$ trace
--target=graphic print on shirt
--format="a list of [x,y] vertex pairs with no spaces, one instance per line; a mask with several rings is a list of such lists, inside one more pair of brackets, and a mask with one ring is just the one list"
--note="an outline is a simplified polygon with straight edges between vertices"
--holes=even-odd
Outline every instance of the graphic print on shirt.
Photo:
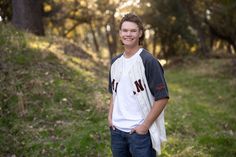
[[141,79],[139,79],[134,82],[136,89],[136,91],[133,91],[134,95],[137,93],[142,92],[140,91],[144,91],[145,85],[146,84],[143,85],[141,81]]
[[114,78],[112,81],[112,90],[116,92],[117,92],[117,89],[118,83],[117,81],[116,83]]

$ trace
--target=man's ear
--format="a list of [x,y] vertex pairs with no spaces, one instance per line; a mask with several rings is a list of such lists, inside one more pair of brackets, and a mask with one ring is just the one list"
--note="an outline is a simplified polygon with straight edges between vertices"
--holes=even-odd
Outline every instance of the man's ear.
[[139,38],[143,35],[143,31],[141,29],[139,33]]

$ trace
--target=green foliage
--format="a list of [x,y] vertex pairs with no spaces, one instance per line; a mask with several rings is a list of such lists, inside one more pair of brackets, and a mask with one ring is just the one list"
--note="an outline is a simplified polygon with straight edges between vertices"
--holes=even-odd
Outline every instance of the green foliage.
[[234,50],[236,50],[236,31],[234,28],[234,27],[236,24],[236,2],[232,0],[226,0],[222,1],[217,1],[213,3],[213,6],[212,3],[210,8],[209,6],[209,13],[207,21],[207,23],[209,26],[211,30],[211,31],[216,37],[226,41],[234,47]]
[[150,29],[154,30],[156,33],[153,38],[158,38],[157,42],[160,43],[161,47],[161,52],[160,56],[168,57],[178,55],[184,55],[189,54],[190,50],[190,48],[195,45],[197,41],[195,36],[191,31],[189,28],[188,14],[181,2],[181,0],[172,1],[170,0],[165,1],[159,0],[149,0],[150,6],[146,6],[144,2],[143,6],[146,10],[141,14],[143,14],[143,18],[146,24],[150,25]]
[[5,21],[10,21],[12,16],[12,9],[11,5],[12,1],[8,0],[1,0],[0,3],[0,16],[2,19],[2,21],[7,22]]
[[[102,64],[95,61],[88,55],[88,59],[73,58],[72,53],[65,55],[63,46],[71,43],[67,41],[50,38],[38,38],[29,34],[23,33],[5,25],[1,25],[0,34],[1,43],[0,52],[0,144],[0,156],[56,156],[60,157],[69,156],[103,156],[107,157],[111,156],[109,130],[107,126],[107,107],[109,94],[107,92],[105,87],[107,80],[104,71],[108,69],[101,67]],[[187,157],[192,156],[197,157],[224,156],[231,157],[235,156],[236,136],[235,137],[236,127],[235,107],[236,95],[235,89],[236,83],[235,77],[231,75],[230,68],[233,68],[232,59],[220,59],[202,60],[186,58],[183,64],[176,64],[165,71],[170,93],[170,99],[166,111],[166,124],[168,141],[163,145],[161,157]],[[9,32],[7,36],[4,32]],[[5,42],[1,39],[7,39]],[[17,55],[21,55],[18,59]]]
[[184,65],[179,65],[177,67],[166,70],[166,76],[169,86],[171,98],[166,111],[166,123],[168,140],[164,146],[163,153],[161,156],[178,156],[183,157],[194,156],[198,157],[213,156],[226,156],[230,157],[235,155],[236,135],[235,137],[236,126],[234,122],[236,120],[235,113],[236,110],[235,105],[235,93],[236,80],[226,69],[227,65],[232,65],[232,60],[229,59],[225,60],[210,60],[194,61],[194,63],[190,63],[191,59]]
[[[103,87],[95,81],[95,76],[100,76],[91,69],[96,64],[101,66],[90,57],[79,62],[73,61],[73,56],[65,55],[61,58],[57,58],[64,53],[59,49],[55,49],[56,46],[68,45],[69,43],[65,41],[54,41],[49,39],[36,37],[29,34],[20,32],[9,26],[1,25],[0,34],[1,43],[0,52],[0,110],[0,156],[73,156],[94,156],[98,155],[105,156],[109,153],[108,137],[105,133],[109,131],[106,125],[104,111],[96,108],[93,97],[102,90]],[[77,63],[74,70],[67,66],[73,63]],[[88,62],[89,59],[90,63],[85,66],[80,64]],[[53,52],[48,45],[54,48]],[[45,49],[41,48],[45,45]],[[90,68],[90,72],[86,71]]]
[[[192,54],[198,54],[207,56],[213,50],[217,49],[222,52],[235,55],[236,48],[235,37],[236,14],[235,10],[236,4],[235,0],[174,0],[149,0],[135,1],[131,3],[127,0],[63,0],[46,0],[44,3],[44,25],[47,34],[52,34],[69,38],[76,41],[85,47],[97,53],[104,49],[106,49],[110,56],[111,56],[119,51],[120,42],[117,37],[118,23],[123,14],[130,12],[135,12],[139,15],[141,15],[147,30],[153,32],[148,35],[147,43],[147,47],[153,47],[154,55],[157,55],[156,48],[160,48],[158,55],[162,57],[181,56]],[[4,21],[9,21],[12,13],[11,5],[11,1],[0,0],[0,15]],[[100,57],[107,57],[107,53],[101,54],[100,52]],[[15,59],[23,63],[28,61],[20,59]],[[0,38],[0,44],[5,41]]]
[[[13,50],[21,51],[25,49],[26,47],[26,41],[23,33],[13,28],[10,24],[6,25],[2,23],[0,23],[0,50],[5,51],[11,52]],[[8,29],[4,29],[7,27],[8,27]]]

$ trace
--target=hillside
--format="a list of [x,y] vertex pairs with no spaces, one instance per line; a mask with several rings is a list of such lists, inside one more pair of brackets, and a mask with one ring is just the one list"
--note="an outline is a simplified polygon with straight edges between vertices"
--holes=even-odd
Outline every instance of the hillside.
[[82,49],[72,42],[57,38],[49,38],[37,37],[30,34],[21,32],[16,30],[10,26],[0,25],[0,100],[1,105],[0,112],[0,156],[10,156],[14,155],[19,156],[93,156],[107,151],[106,143],[100,141],[108,138],[104,133],[106,128],[104,108],[107,98],[103,93],[107,91],[103,80],[107,76],[102,72],[106,67],[93,56]]
[[[111,157],[109,130],[107,126],[107,114],[108,94],[106,89],[107,83],[107,67],[92,54],[70,41],[64,39],[52,37],[38,37],[16,30],[8,25],[0,25],[0,156],[7,157],[20,156],[33,157],[37,156],[54,157],[76,156],[87,157]],[[165,112],[166,116],[166,125],[168,140],[162,147],[162,157],[232,157],[236,155],[236,92],[235,59],[203,59],[187,57],[178,62],[171,62],[170,66],[165,67],[165,76],[169,87],[170,99]]]

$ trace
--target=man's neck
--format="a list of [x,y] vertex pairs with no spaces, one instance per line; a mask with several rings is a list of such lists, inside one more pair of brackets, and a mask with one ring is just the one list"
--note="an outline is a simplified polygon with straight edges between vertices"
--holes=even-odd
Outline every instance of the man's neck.
[[125,50],[124,55],[126,58],[129,58],[133,56],[140,48],[140,46],[138,46],[131,48],[127,48],[126,46]]

